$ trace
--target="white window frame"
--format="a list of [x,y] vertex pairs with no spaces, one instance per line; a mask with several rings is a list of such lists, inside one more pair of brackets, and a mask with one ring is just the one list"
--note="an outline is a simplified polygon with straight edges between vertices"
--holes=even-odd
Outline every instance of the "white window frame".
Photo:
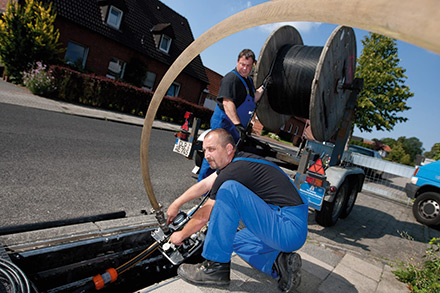
[[[75,62],[81,58],[82,58],[82,66],[85,67],[86,61],[88,56],[89,48],[78,43],[71,41],[69,41],[66,49],[65,58],[68,61],[65,63],[70,64],[75,64]],[[83,48],[83,56],[75,60],[73,60],[67,59],[68,48],[69,48],[69,44],[70,44]]]
[[[171,47],[172,38],[164,34],[162,34],[161,37],[159,44],[159,50],[160,50],[166,53],[169,53],[170,45]],[[164,42],[167,41],[166,43]]]
[[[156,74],[152,72],[148,71],[147,70],[146,76],[143,82],[143,88],[151,90],[153,90],[154,85],[156,78]],[[151,87],[150,85],[151,83]]]
[[[113,72],[115,72],[118,76],[113,75],[109,73],[106,74],[106,78],[107,77],[111,79],[122,79],[124,75],[125,72],[126,62],[122,60],[115,57],[111,57],[113,58],[109,61],[109,64],[107,70]],[[116,63],[117,65],[121,66],[119,73],[110,69],[112,63]]]
[[[167,91],[166,95],[173,97],[178,97],[180,90],[181,86],[180,83],[174,82],[173,83]],[[174,95],[170,95],[169,93],[170,91],[173,87],[175,88],[174,93]]]
[[[114,28],[119,29],[120,27],[121,22],[123,15],[123,11],[113,6],[110,6],[108,14],[106,23],[110,26]],[[117,17],[116,23],[110,22],[112,14],[113,11],[119,14]]]

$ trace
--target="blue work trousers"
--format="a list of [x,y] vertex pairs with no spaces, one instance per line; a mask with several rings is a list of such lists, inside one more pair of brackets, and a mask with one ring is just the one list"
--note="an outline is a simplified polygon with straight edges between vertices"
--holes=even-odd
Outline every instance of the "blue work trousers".
[[[293,207],[280,207],[268,204],[246,187],[236,181],[226,181],[217,192],[215,204],[211,214],[208,230],[204,245],[202,256],[206,259],[224,263],[229,262],[233,251],[251,265],[262,272],[274,278],[278,276],[273,269],[274,262],[280,252],[292,252],[301,248],[306,241],[308,209],[307,204]],[[237,232],[240,220],[245,224],[246,228]]]

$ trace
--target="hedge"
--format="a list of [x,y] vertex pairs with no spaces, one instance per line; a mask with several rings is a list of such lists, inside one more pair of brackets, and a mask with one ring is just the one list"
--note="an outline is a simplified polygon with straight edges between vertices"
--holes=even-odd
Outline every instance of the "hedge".
[[352,140],[351,139],[350,144],[355,145],[356,145],[367,148],[374,150],[374,145],[366,143],[361,141]]
[[[51,95],[50,98],[61,100],[72,103],[78,103],[109,110],[141,116],[145,115],[154,92],[148,90],[139,88],[128,84],[92,74],[86,74],[61,66],[54,65],[49,68],[53,76],[56,89]],[[192,112],[194,116],[201,119],[202,127],[209,127],[210,118],[212,114],[212,110],[189,102],[181,98],[165,96],[160,105],[156,115],[156,119],[166,120],[183,125],[185,111]]]

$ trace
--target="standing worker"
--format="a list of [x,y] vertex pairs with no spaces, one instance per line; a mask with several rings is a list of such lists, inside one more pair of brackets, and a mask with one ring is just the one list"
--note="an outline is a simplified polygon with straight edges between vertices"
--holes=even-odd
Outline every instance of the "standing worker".
[[[245,49],[240,52],[238,56],[236,68],[224,76],[221,83],[217,99],[217,104],[211,118],[210,125],[211,129],[222,128],[230,132],[237,144],[240,139],[245,139],[246,128],[252,116],[254,110],[265,89],[262,85],[255,91],[252,79],[249,75],[256,61],[254,52],[249,49]],[[204,158],[200,171],[198,179],[199,181],[212,174],[214,170],[210,169],[206,160]]]
[[[298,287],[300,280],[301,257],[295,251],[301,248],[306,240],[307,232],[308,200],[302,197],[289,177],[278,166],[255,155],[243,152],[236,153],[235,141],[225,129],[217,129],[209,132],[204,139],[203,146],[206,158],[211,168],[217,171],[191,187],[172,203],[167,211],[168,224],[175,218],[183,204],[209,192],[209,198],[205,203],[193,216],[183,229],[172,234],[169,241],[176,245],[181,245],[185,239],[201,229],[209,220],[209,225],[203,249],[202,255],[206,260],[200,264],[182,264],[178,269],[178,274],[186,281],[197,284],[226,285],[230,284],[230,260],[233,251],[251,265],[267,275],[278,279],[278,287],[284,292]],[[240,220],[245,224],[245,228],[237,232]]]

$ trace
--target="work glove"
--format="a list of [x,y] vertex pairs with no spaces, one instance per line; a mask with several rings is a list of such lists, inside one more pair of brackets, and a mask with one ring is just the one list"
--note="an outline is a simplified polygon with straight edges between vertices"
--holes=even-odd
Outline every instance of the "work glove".
[[240,136],[240,142],[243,142],[246,138],[246,130],[243,126],[242,124],[235,124],[235,127],[238,132]]

